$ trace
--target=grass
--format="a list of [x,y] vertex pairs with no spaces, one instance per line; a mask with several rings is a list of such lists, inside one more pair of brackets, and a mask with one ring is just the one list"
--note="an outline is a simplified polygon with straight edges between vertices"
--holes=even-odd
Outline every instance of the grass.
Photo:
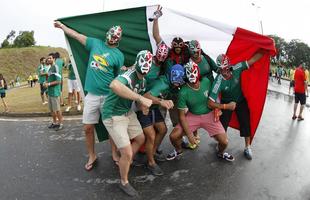
[[[40,86],[38,82],[35,87],[31,87],[27,85],[26,87],[14,88],[6,91],[6,95],[5,100],[7,102],[9,109],[9,113],[49,113],[48,104],[44,105],[42,105],[42,103],[40,93]],[[67,79],[64,75],[65,79],[64,80],[63,91],[64,101],[66,105],[67,103],[68,92],[67,85]],[[0,102],[0,112],[4,112],[4,108],[2,102]],[[76,111],[76,107],[74,107],[69,111]],[[66,107],[66,106],[62,107],[61,106],[63,113]]]
[[26,80],[30,74],[35,74],[37,68],[39,64],[39,59],[42,57],[47,57],[48,54],[52,52],[59,52],[61,56],[68,62],[68,54],[66,50],[62,48],[49,47],[39,46],[33,46],[35,47],[19,48],[0,48],[0,74],[1,72],[8,83],[11,80],[15,80],[15,78],[18,74],[22,80]]

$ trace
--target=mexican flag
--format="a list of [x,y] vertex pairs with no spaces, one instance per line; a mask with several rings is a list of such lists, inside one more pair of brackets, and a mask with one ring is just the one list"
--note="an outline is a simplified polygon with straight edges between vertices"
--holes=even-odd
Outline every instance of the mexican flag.
[[[241,28],[235,27],[212,20],[173,10],[166,8],[162,8],[163,15],[159,20],[160,35],[166,44],[170,44],[173,38],[177,36],[182,37],[184,41],[192,40],[194,39],[200,41],[203,50],[214,59],[221,53],[227,53],[233,64],[249,59],[260,47],[269,52],[269,55],[266,54],[260,61],[256,63],[242,75],[242,87],[250,108],[251,122],[251,137],[253,138],[261,117],[264,105],[267,90],[270,56],[275,54],[275,48],[272,40],[267,37]],[[120,43],[119,48],[125,55],[125,65],[130,66],[133,64],[137,53],[141,50],[147,49],[155,53],[156,49],[156,45],[152,35],[152,23],[148,19],[152,17],[158,6],[149,6],[85,15],[58,19],[67,26],[87,36],[105,40],[105,35],[109,28],[114,25],[120,25],[123,30],[123,35]],[[69,52],[76,74],[81,86],[84,85],[89,52],[79,42],[72,38],[66,36]],[[97,135],[100,142],[108,138],[108,134],[100,119],[100,124],[96,125]],[[229,126],[237,128],[240,126],[234,115]]]

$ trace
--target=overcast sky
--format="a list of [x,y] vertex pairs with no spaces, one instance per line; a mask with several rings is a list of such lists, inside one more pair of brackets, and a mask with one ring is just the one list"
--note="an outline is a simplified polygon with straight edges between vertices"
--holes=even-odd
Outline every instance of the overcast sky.
[[18,31],[23,30],[34,30],[36,40],[38,45],[61,47],[66,47],[63,32],[53,27],[53,20],[62,17],[73,16],[123,8],[147,5],[154,5],[159,3],[164,6],[196,15],[244,28],[257,32],[261,32],[260,21],[262,22],[264,34],[275,34],[283,38],[287,41],[294,39],[299,39],[310,46],[310,27],[309,23],[310,15],[310,0],[304,0],[285,1],[281,0],[192,0],[132,0],[55,0],[51,1],[41,0],[9,0],[11,1],[1,0],[0,5],[1,10],[0,17],[0,43],[4,40],[7,34],[12,30]]

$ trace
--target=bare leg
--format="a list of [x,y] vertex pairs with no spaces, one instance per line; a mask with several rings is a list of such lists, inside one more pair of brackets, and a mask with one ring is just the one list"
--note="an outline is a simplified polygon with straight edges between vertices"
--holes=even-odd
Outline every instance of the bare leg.
[[181,144],[182,142],[183,130],[179,128],[175,127],[172,131],[169,137],[170,137],[170,140],[172,144],[175,148],[177,152],[181,152],[182,150]]
[[299,115],[297,116],[301,118],[302,116],[303,111],[304,107],[304,105],[301,105],[300,108]]
[[293,116],[296,116],[296,113],[298,104],[296,102],[294,105],[294,111]]
[[218,134],[214,136],[214,138],[217,142],[218,140],[218,153],[223,154],[225,149],[226,149],[228,145],[228,141],[227,134],[225,133],[221,134]]
[[92,124],[84,124],[84,129],[86,137],[86,145],[89,156],[88,164],[94,163],[93,162],[97,157],[96,158],[94,143],[95,143],[94,138],[94,125]]
[[121,156],[119,162],[119,168],[121,180],[121,184],[125,185],[126,184],[128,183],[128,174],[132,158],[133,158],[133,151],[131,146],[130,144],[127,146],[119,149],[120,151]]

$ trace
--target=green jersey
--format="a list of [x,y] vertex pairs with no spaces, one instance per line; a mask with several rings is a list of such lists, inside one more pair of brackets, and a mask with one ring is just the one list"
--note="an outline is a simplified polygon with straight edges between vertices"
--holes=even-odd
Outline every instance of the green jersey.
[[108,95],[110,90],[109,85],[114,78],[119,74],[120,69],[124,63],[124,56],[122,52],[117,48],[112,48],[106,45],[104,41],[94,38],[88,37],[86,41],[86,48],[90,53],[87,70],[85,84],[85,90],[95,95]]
[[[112,91],[110,89],[110,94],[106,97],[105,102],[101,110],[102,115],[102,119],[107,119],[112,117],[113,116],[120,116],[128,112],[131,108],[133,101],[128,99],[123,98],[117,95]],[[143,79],[139,79],[137,75],[137,73],[135,69],[134,70],[130,69],[116,78],[116,80],[120,81],[121,83],[125,85],[133,91],[140,94],[144,94],[144,93],[146,89],[146,82],[144,78]]]
[[159,97],[164,97],[171,93],[176,92],[176,89],[173,89],[170,84],[169,80],[168,75],[162,75],[156,80],[155,80],[152,86],[149,91],[152,96]]
[[213,71],[216,72],[218,68],[218,67],[212,59],[210,59],[210,61],[211,63],[208,62],[204,56],[201,56],[201,61],[198,63],[197,64],[200,70],[200,74],[203,78],[205,76],[210,80],[211,84],[213,83],[214,79],[213,75]]
[[233,74],[232,78],[228,80],[225,80],[223,76],[220,74],[217,76],[211,88],[209,98],[214,101],[216,100],[219,94],[220,92],[221,94],[221,102],[224,103],[228,103],[232,101],[233,101],[237,103],[241,102],[244,98],[243,94],[242,93],[240,81],[241,79],[241,72],[249,68],[247,62],[241,62],[237,64],[231,67],[233,67],[232,75]]
[[[59,70],[58,65],[54,65],[50,67],[48,73],[48,77],[47,82],[50,83],[54,81],[61,81],[61,76]],[[60,96],[61,92],[61,84],[56,84],[58,85],[49,86],[48,89],[48,95],[52,97],[56,97]]]
[[42,83],[46,82],[48,70],[47,66],[40,64],[37,69],[37,74],[39,77],[38,81],[40,84],[44,84]]
[[179,93],[178,102],[178,109],[184,110],[182,109],[188,108],[189,112],[190,112],[196,115],[200,115],[209,113],[211,110],[208,106],[208,95],[211,85],[211,84],[208,78],[204,77],[201,81],[198,89],[191,88],[188,84],[184,85],[181,89]]
[[150,72],[144,77],[146,81],[146,91],[150,90],[150,88],[152,88],[155,82],[155,80],[159,78],[160,70],[160,66],[157,66],[153,61],[152,64]]
[[62,73],[64,65],[64,60],[62,58],[58,58],[55,60],[55,64],[58,66],[59,72],[59,73],[61,76],[61,78],[63,78]]
[[69,72],[68,79],[71,80],[76,80],[75,74],[73,68],[72,64],[70,64],[72,63],[68,64],[68,68]]

